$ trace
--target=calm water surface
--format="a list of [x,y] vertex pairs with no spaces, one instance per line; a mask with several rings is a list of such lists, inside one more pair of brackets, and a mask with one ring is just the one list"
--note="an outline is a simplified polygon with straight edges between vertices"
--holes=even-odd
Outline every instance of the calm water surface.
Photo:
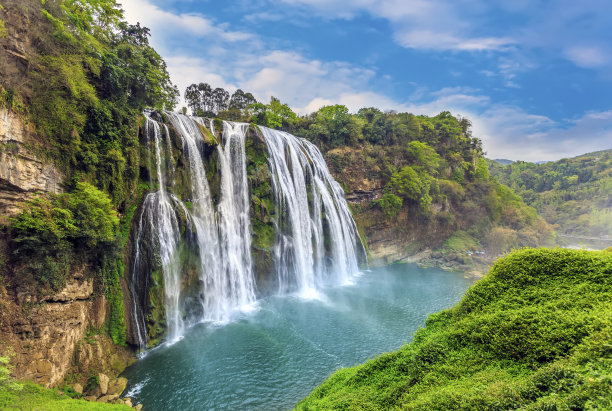
[[457,272],[446,272],[434,269],[420,269],[413,265],[402,264],[366,272],[356,278],[353,285],[324,289],[317,299],[303,299],[296,296],[271,297],[260,301],[252,311],[241,315],[233,322],[223,325],[202,324],[190,329],[182,340],[170,346],[162,346],[150,352],[124,373],[129,380],[127,396],[143,404],[146,410],[192,409],[197,410],[283,410],[291,408],[338,368],[358,364],[380,353],[397,349],[410,340],[415,330],[424,324],[427,315],[453,305],[474,281]]

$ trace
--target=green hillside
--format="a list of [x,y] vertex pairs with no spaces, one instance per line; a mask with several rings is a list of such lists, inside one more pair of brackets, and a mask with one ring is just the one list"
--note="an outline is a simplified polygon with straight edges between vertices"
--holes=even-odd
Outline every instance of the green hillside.
[[488,276],[469,289],[462,301],[453,308],[430,316],[425,327],[416,333],[413,342],[394,352],[382,355],[362,365],[338,371],[296,406],[300,410],[331,409],[390,409],[397,408],[427,410],[468,409],[472,410],[511,409],[545,410],[566,409],[611,409],[612,402],[612,253],[555,249],[526,249],[514,252],[495,263]]
[[511,164],[502,166],[493,161],[488,163],[491,174],[497,178],[499,182],[512,188],[529,205],[537,209],[540,215],[550,223],[558,225],[558,231],[563,234],[579,236],[592,236],[596,237],[612,235],[612,150],[606,150],[559,161],[540,164],[519,161]]

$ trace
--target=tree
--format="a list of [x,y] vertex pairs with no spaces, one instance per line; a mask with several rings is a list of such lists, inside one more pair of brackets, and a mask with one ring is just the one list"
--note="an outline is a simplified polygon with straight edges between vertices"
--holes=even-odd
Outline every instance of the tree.
[[271,128],[278,129],[284,126],[290,126],[296,120],[297,116],[289,107],[287,104],[281,103],[279,99],[272,97],[269,104],[255,103],[250,105],[249,108],[250,114],[253,116],[256,123]]
[[351,126],[351,117],[346,106],[342,105],[334,105],[330,106],[325,106],[321,108],[316,112],[314,122],[311,128],[317,135],[310,138],[315,137],[322,140],[330,146],[335,147],[348,144],[354,131]]
[[412,163],[415,170],[432,175],[436,174],[440,161],[440,157],[432,147],[425,143],[418,141],[410,141],[406,147],[406,152],[408,156],[408,160]]
[[246,109],[250,105],[256,103],[257,101],[251,93],[245,93],[243,90],[239,89],[231,96],[229,103],[229,109],[242,109],[240,110]]
[[401,171],[393,173],[389,182],[385,187],[385,192],[394,194],[405,199],[418,203],[423,212],[428,212],[432,199],[429,193],[432,179],[429,175],[422,173],[418,173],[410,166],[406,166],[401,169]]
[[230,96],[228,92],[222,88],[215,88],[211,94],[211,98],[212,112],[217,114],[221,111],[227,110]]
[[75,225],[79,228],[77,237],[81,239],[88,247],[93,248],[101,244],[109,244],[115,239],[115,235],[119,224],[119,220],[109,198],[106,194],[90,184],[82,182],[78,182],[74,191],[70,194],[69,201],[69,207],[74,215]]

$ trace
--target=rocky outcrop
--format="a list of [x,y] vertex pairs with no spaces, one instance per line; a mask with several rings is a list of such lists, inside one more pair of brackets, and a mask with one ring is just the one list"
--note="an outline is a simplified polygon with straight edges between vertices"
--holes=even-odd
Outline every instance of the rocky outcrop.
[[49,387],[61,383],[68,374],[80,374],[86,378],[92,369],[104,371],[111,375],[119,374],[132,360],[132,354],[128,349],[115,346],[103,332],[107,306],[104,296],[95,296],[91,279],[72,278],[68,282],[66,287],[56,294],[42,297],[20,294],[19,299],[10,297],[4,288],[0,286],[0,338],[5,348],[10,347],[14,354],[12,362],[15,367],[12,374],[19,379],[30,380]]
[[36,192],[58,193],[62,191],[63,176],[53,164],[41,160],[34,152],[35,137],[31,126],[27,125],[19,116],[4,108],[0,108],[0,217],[5,219],[19,211],[19,204],[32,196]]
[[77,344],[83,337],[88,326],[102,328],[104,316],[93,315],[94,311],[104,310],[105,302],[92,299],[93,289],[90,279],[80,282],[76,279],[71,279],[66,287],[57,294],[41,298],[20,293],[16,302],[4,293],[5,305],[0,325],[0,339],[13,349],[15,356],[12,362],[15,366],[14,373],[16,377],[33,381],[47,386],[51,386],[61,381],[72,364],[72,358]]

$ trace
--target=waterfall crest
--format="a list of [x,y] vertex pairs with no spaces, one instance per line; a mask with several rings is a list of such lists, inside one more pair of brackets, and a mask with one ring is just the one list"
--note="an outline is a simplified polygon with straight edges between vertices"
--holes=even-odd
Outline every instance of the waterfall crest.
[[[261,275],[274,276],[280,293],[297,291],[303,295],[312,295],[323,284],[345,284],[358,270],[358,260],[363,249],[342,189],[331,175],[319,150],[311,143],[287,133],[260,127],[262,138],[249,133],[249,124],[223,122],[218,144],[213,120],[163,112],[168,125],[161,121],[161,116],[145,113],[144,136],[148,148],[151,191],[146,195],[135,223],[136,230],[132,243],[132,261],[129,288],[132,300],[131,324],[139,346],[146,346],[152,328],[159,334],[161,326],[167,328],[167,339],[171,342],[180,339],[187,327],[198,322],[226,322],[236,312],[251,306],[258,296],[256,280]],[[273,193],[276,210],[273,218],[276,240],[272,250],[275,273],[256,273],[252,255],[251,198],[248,173],[247,138],[257,138],[267,154],[271,190],[269,196]],[[163,318],[149,312],[159,306],[156,295],[163,295]],[[216,163],[207,176],[206,164],[212,155]],[[153,317],[157,323],[150,325]]]

